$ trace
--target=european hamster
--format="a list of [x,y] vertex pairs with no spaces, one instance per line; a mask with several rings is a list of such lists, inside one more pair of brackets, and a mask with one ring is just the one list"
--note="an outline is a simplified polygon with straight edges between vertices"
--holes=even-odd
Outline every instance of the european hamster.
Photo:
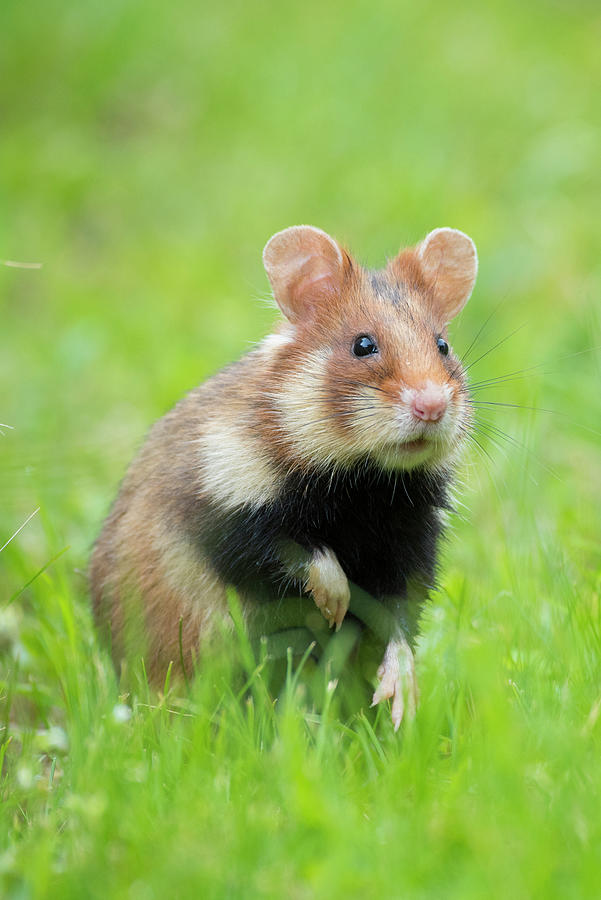
[[418,699],[413,660],[405,625],[407,608],[423,601],[435,578],[437,544],[442,530],[454,464],[472,422],[465,373],[447,340],[447,324],[467,303],[477,275],[477,254],[472,239],[456,229],[438,228],[375,272],[363,268],[329,235],[314,226],[295,226],[276,233],[266,244],[262,258],[276,301],[285,318],[255,349],[199,386],[156,423],[128,471],[91,556],[90,583],[96,620],[110,631],[116,660],[125,650],[129,598],[136,597],[143,614],[149,674],[158,682],[171,662],[191,667],[198,647],[218,620],[228,616],[226,586],[236,587],[245,615],[292,592],[309,594],[331,627],[339,628],[349,607],[351,581],[382,602],[396,616],[381,666],[373,703],[391,697],[394,728]]

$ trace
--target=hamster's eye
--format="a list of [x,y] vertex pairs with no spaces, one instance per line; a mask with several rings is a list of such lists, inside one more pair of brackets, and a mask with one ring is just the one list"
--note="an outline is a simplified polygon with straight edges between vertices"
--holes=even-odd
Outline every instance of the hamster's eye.
[[352,352],[357,357],[362,357],[377,353],[378,351],[378,347],[374,339],[369,335],[360,335],[353,341]]
[[448,355],[449,350],[449,346],[447,342],[442,338],[437,338],[437,346],[441,354],[445,356]]

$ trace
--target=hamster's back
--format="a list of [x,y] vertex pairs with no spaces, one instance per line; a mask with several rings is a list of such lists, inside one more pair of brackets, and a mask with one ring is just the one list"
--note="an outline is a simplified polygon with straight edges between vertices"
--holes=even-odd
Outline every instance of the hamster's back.
[[193,390],[152,427],[144,444],[131,464],[93,551],[89,571],[94,616],[98,626],[110,638],[115,662],[134,654],[144,654],[148,662],[149,677],[156,681],[164,676],[170,662],[190,668],[197,648],[199,633],[209,631],[216,618],[223,619],[226,611],[225,588],[194,536],[190,523],[202,517],[206,505],[200,478],[199,440],[220,422],[225,409],[235,403],[248,361],[246,356]]

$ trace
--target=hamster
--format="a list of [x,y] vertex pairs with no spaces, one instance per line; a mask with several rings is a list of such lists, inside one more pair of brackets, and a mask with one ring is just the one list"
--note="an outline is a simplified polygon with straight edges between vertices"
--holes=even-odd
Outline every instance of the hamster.
[[319,228],[296,225],[274,234],[263,249],[263,263],[283,319],[252,351],[199,386],[156,423],[131,466],[93,550],[89,573],[95,619],[110,632],[115,660],[127,649],[129,604],[138,604],[144,622],[147,671],[157,683],[171,664],[192,667],[197,652],[218,622],[228,616],[226,586],[236,587],[245,616],[294,592],[309,594],[331,627],[339,629],[348,611],[351,581],[380,601],[393,617],[372,703],[390,698],[394,728],[416,707],[417,685],[407,624],[409,610],[420,606],[435,581],[437,548],[443,526],[454,467],[472,421],[466,374],[448,342],[447,325],[469,300],[478,270],[474,242],[458,229],[439,228],[374,272],[363,267],[335,240]]

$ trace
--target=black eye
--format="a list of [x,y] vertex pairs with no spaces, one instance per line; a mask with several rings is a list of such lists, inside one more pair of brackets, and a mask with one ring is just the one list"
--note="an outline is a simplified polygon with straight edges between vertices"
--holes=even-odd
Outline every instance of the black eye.
[[439,352],[443,355],[448,355],[449,350],[449,346],[447,342],[442,338],[437,338],[437,345]]
[[378,348],[376,343],[372,337],[368,335],[361,335],[354,339],[352,350],[353,354],[358,357],[364,357],[378,352]]

